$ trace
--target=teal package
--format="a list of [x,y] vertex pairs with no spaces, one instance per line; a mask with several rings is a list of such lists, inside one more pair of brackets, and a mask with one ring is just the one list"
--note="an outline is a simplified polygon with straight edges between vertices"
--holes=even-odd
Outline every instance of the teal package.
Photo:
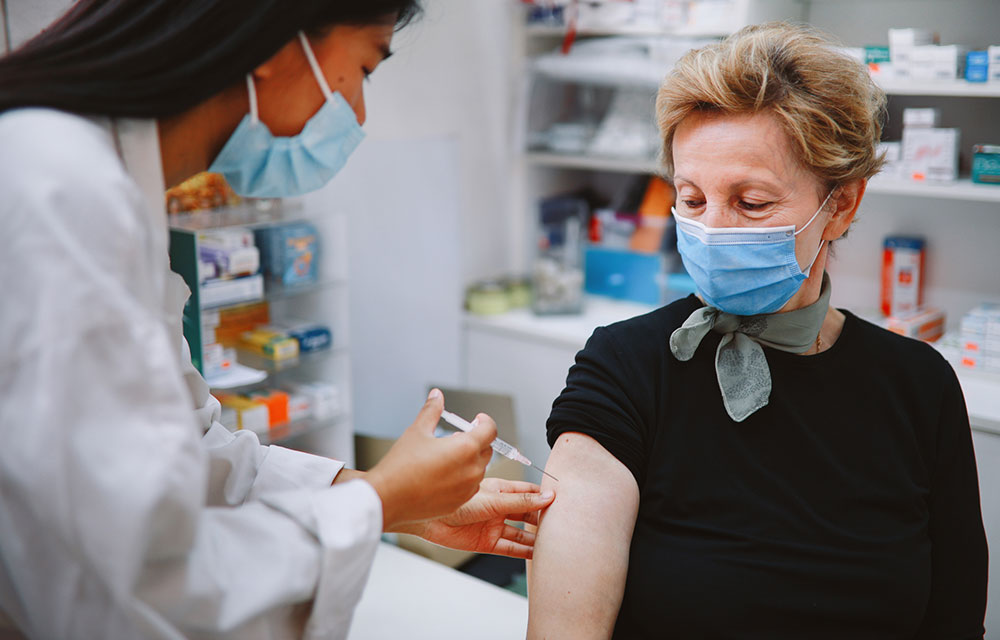
[[292,287],[315,283],[318,279],[320,255],[321,251],[319,234],[317,228],[309,222],[291,222],[263,228],[255,230],[255,240],[261,255],[261,266],[267,278],[271,281],[285,286]]
[[972,181],[978,183],[1000,185],[1000,145],[974,145],[973,150],[972,175]]

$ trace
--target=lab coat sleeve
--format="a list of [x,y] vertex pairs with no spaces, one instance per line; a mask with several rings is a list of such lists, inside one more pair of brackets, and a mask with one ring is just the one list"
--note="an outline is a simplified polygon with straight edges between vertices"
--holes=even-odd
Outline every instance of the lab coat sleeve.
[[[311,630],[329,631],[324,638],[344,638],[381,534],[381,504],[375,491],[363,480],[328,487],[329,469],[282,481],[263,480],[271,452],[257,462],[254,478],[274,490],[247,490],[248,502],[234,507],[207,507],[207,489],[213,460],[191,411],[191,397],[184,384],[179,354],[162,314],[163,289],[156,286],[163,261],[150,257],[149,225],[138,191],[116,164],[76,150],[96,145],[55,115],[45,121],[45,130],[61,143],[53,149],[33,138],[23,143],[15,164],[0,157],[0,169],[14,176],[0,208],[10,234],[0,238],[0,273],[19,275],[0,279],[0,299],[11,301],[0,315],[0,536],[0,586],[0,605],[32,638],[134,638],[231,637],[246,640],[299,637],[290,612],[305,610]],[[18,170],[40,178],[31,183],[18,178]],[[323,488],[286,488],[317,483],[322,476]]]
[[216,421],[202,439],[210,461],[210,472],[208,488],[208,504],[215,506],[227,505],[232,506],[255,500],[268,493],[299,488],[306,489],[318,489],[330,486],[338,473],[345,466],[342,462],[273,445],[265,446],[260,444],[256,434],[248,431],[231,432]]

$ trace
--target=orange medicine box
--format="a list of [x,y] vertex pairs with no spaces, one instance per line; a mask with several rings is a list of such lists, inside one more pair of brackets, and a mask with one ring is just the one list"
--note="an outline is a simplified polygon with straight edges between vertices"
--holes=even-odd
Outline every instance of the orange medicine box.
[[248,393],[248,398],[253,401],[267,406],[269,414],[269,428],[285,425],[289,422],[289,396],[286,392],[273,390]]
[[945,326],[945,312],[939,309],[931,308],[921,311],[896,317],[892,316],[887,319],[887,329],[897,334],[929,342],[935,341],[943,335]]
[[884,239],[882,277],[881,308],[884,315],[898,317],[914,313],[923,306],[923,289],[925,277],[925,242],[923,238],[915,237],[891,236]]

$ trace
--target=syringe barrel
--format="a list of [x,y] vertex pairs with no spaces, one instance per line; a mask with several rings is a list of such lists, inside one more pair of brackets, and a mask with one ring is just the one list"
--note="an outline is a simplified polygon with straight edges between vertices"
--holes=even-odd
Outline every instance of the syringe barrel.
[[499,438],[495,438],[491,445],[494,451],[495,451],[502,456],[512,459],[516,453],[516,449],[513,446]]

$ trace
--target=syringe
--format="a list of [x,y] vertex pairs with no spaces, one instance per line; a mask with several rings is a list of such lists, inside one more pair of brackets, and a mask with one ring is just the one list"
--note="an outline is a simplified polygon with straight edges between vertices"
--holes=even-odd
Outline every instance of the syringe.
[[[514,447],[500,438],[495,438],[491,444],[492,449],[502,456],[520,463],[534,468],[546,475],[557,481],[558,479],[535,465]],[[473,429],[473,425],[459,416],[446,410],[442,410],[442,418],[449,424],[463,431],[469,431]]]

